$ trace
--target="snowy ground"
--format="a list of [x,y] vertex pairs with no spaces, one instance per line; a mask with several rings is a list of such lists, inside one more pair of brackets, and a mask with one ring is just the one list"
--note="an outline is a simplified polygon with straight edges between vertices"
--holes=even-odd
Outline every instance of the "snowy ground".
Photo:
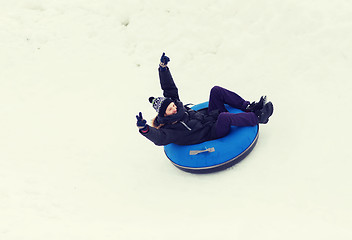
[[[49,240],[176,239],[295,239],[352,239],[352,177],[351,130],[350,125],[352,96],[352,2],[341,0],[270,0],[266,1],[252,0],[205,0],[201,1],[123,0],[0,0],[0,240]],[[261,126],[259,142],[252,153],[238,165],[222,172],[205,175],[194,175],[177,170],[164,156],[163,150],[140,136],[135,125],[135,115],[141,110],[149,121],[156,114],[147,100],[150,96],[161,96],[157,71],[158,60],[164,50],[171,59],[170,67],[183,101],[197,103],[207,100],[210,88],[215,84],[234,90],[248,100],[256,100],[265,93],[275,105],[275,112],[268,125]]]

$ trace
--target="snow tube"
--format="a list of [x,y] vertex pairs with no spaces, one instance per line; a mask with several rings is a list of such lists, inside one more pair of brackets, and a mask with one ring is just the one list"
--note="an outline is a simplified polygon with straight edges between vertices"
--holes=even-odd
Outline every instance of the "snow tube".
[[[184,171],[194,173],[210,173],[225,169],[239,162],[249,154],[257,143],[259,131],[259,125],[254,126],[240,127],[232,126],[229,134],[222,138],[192,145],[185,145],[169,144],[164,147],[165,154],[176,167]],[[191,108],[197,111],[208,108],[208,101],[194,106]],[[232,113],[238,113],[243,111],[226,105],[227,110]]]

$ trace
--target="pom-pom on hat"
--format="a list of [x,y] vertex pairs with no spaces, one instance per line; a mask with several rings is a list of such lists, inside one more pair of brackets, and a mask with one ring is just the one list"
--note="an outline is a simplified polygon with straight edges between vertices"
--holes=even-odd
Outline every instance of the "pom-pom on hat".
[[173,103],[172,99],[163,97],[159,97],[155,98],[154,97],[150,97],[149,100],[150,104],[151,102],[154,109],[155,109],[159,116],[164,116],[166,110],[168,106],[172,101]]

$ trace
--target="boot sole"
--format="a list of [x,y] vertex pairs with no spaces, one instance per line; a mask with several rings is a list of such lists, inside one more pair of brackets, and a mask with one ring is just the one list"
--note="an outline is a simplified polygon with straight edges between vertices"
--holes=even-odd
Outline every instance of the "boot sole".
[[263,107],[266,108],[267,111],[265,115],[267,115],[266,119],[267,120],[261,123],[265,124],[268,123],[269,119],[269,118],[273,113],[273,104],[270,102],[269,102]]

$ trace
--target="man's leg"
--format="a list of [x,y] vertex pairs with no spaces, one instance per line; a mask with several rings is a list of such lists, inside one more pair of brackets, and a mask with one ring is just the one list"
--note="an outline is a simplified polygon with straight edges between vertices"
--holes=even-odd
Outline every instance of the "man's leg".
[[222,112],[219,116],[215,124],[216,138],[220,138],[225,136],[230,132],[231,126],[236,126],[240,127],[247,126],[254,126],[258,124],[258,117],[252,112],[239,113],[235,114],[234,113]]
[[208,112],[210,112],[214,110],[220,110],[220,112],[227,112],[226,108],[225,108],[224,104],[228,104],[232,107],[240,109],[244,111],[246,110],[246,107],[251,103],[248,101],[246,101],[241,97],[237,94],[233,92],[218,86],[216,86],[211,89],[209,101],[209,105]]

